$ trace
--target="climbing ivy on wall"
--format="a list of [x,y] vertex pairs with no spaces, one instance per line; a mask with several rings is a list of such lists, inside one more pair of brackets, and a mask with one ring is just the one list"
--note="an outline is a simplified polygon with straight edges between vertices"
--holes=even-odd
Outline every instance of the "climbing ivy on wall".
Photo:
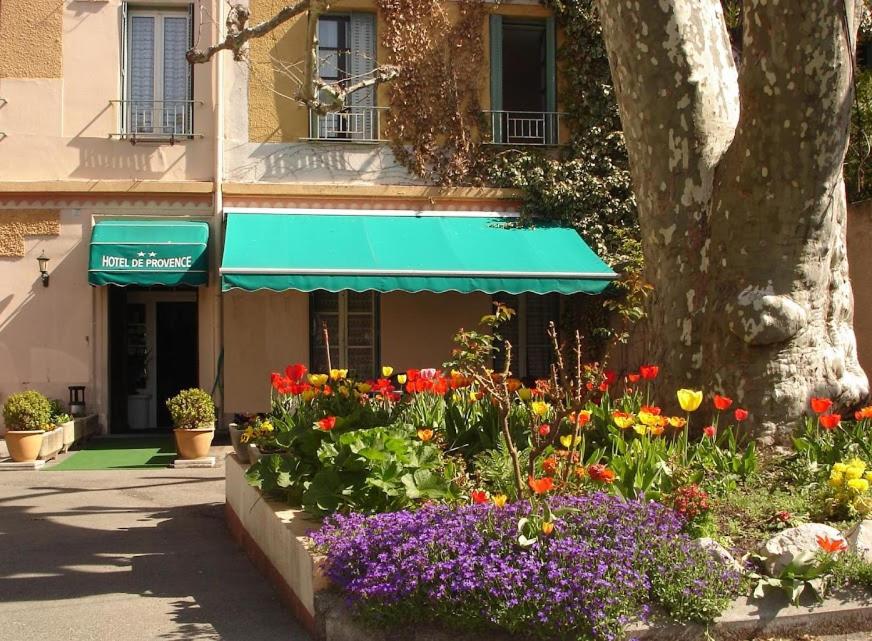
[[442,185],[464,184],[472,181],[480,145],[476,134],[481,120],[479,91],[484,63],[482,26],[485,13],[484,0],[462,0],[455,5],[460,15],[452,20],[445,3],[437,0],[377,0],[387,25],[382,42],[390,53],[389,63],[398,66],[400,73],[389,87],[391,109],[387,117],[387,132],[397,159],[416,175]]

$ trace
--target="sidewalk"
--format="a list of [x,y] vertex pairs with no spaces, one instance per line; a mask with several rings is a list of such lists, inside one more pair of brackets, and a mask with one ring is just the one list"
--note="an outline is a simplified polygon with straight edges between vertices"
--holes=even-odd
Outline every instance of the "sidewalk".
[[280,603],[269,586],[230,538],[223,519],[223,462],[216,469],[182,470],[171,469],[73,472],[4,472],[0,478],[0,641],[127,641],[140,640],[307,641],[307,637]]

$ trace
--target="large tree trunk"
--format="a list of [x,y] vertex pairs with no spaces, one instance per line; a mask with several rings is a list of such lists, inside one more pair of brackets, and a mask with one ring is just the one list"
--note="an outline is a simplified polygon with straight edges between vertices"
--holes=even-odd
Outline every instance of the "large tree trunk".
[[738,82],[719,0],[662,0],[637,4],[598,0],[638,201],[648,277],[656,289],[650,321],[654,343],[652,354],[664,367],[667,390],[684,383],[726,393],[752,410],[760,434],[773,435],[799,418],[811,394],[831,395],[847,406],[869,393],[867,379],[857,364],[845,247],[845,197],[840,171],[847,143],[850,110],[852,45],[856,32],[853,1],[816,0],[745,3],[743,66]]

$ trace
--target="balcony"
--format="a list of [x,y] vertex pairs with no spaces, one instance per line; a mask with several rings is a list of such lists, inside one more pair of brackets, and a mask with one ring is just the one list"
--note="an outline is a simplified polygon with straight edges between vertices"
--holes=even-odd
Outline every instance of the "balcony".
[[382,115],[388,109],[384,107],[356,106],[351,106],[339,112],[333,112],[323,115],[309,111],[309,126],[310,136],[303,140],[309,140],[343,142],[368,143],[387,142],[382,136],[383,128]]
[[134,144],[141,142],[168,142],[173,145],[176,141],[203,137],[193,131],[193,106],[203,104],[199,101],[187,100],[161,100],[157,101],[135,100],[114,100],[110,103],[119,105],[121,110],[121,131],[109,136],[127,140]]
[[561,137],[561,119],[567,115],[561,112],[503,111],[485,111],[486,129],[484,133],[484,143],[489,144],[516,146],[553,146],[563,144]]

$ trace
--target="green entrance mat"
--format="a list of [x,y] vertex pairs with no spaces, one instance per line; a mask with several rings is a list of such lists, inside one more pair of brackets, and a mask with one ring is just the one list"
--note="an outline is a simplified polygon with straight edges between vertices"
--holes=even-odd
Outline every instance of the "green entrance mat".
[[172,464],[177,457],[174,443],[172,437],[132,437],[130,438],[100,438],[88,442],[84,448],[57,464],[45,467],[44,471],[71,471],[163,468]]

